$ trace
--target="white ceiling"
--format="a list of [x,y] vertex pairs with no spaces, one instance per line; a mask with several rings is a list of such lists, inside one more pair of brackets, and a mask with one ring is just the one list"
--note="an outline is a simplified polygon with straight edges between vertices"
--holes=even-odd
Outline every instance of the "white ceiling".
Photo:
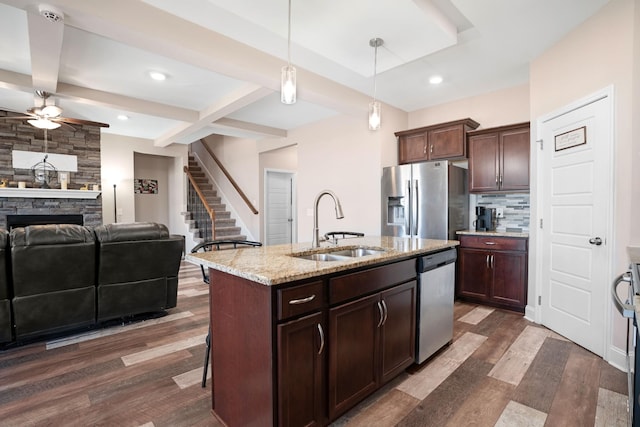
[[[367,103],[373,92],[373,51],[368,41],[376,36],[385,40],[378,50],[377,99],[407,112],[528,82],[529,62],[606,4],[608,0],[353,0],[291,0],[291,61],[298,69],[298,102],[292,106],[279,103],[279,73],[287,58],[287,0],[112,0],[105,2],[78,0],[0,0],[0,109],[22,112],[34,105],[33,89],[51,91],[66,116],[111,124],[104,132],[154,140],[154,144],[188,143],[212,133],[255,138],[286,135],[288,130],[338,114],[366,115]],[[64,22],[51,23],[40,15],[40,9],[54,10],[64,15]],[[165,72],[169,77],[163,82],[152,81],[147,74],[152,70]],[[444,82],[438,86],[429,85],[428,78],[436,73],[443,76]],[[129,121],[117,120],[119,114],[128,115]]]

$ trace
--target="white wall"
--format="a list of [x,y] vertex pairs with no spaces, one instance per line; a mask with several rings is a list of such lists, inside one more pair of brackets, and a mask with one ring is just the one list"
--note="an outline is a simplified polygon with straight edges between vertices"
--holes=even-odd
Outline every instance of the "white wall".
[[[540,117],[613,84],[614,88],[614,129],[614,154],[615,186],[614,199],[613,274],[625,271],[627,267],[626,247],[633,241],[640,242],[640,235],[631,233],[632,199],[638,199],[640,195],[637,184],[633,182],[632,166],[634,115],[638,117],[638,111],[633,112],[633,74],[634,56],[638,57],[638,46],[634,46],[634,27],[638,30],[637,0],[612,0],[602,10],[532,62],[530,72],[531,106],[531,120],[532,124]],[[625,346],[626,324],[616,311],[612,309],[613,344],[620,350]],[[528,298],[530,302],[535,300],[536,290],[536,259],[532,249],[530,260],[529,294]],[[538,203],[536,196],[536,167],[532,169],[531,184],[532,222],[537,222],[535,215]],[[536,232],[534,228],[530,238],[530,248],[534,249],[537,242]],[[537,150],[532,150],[532,163],[537,164]],[[537,139],[535,126],[532,126],[532,141]],[[635,142],[636,153],[640,143]],[[604,303],[612,305],[608,298]],[[609,283],[601,285],[609,287]]]
[[170,207],[167,226],[172,234],[186,235],[186,249],[195,246],[181,213],[186,210],[186,178],[182,168],[188,164],[188,145],[173,144],[165,148],[157,147],[148,140],[103,133],[101,137],[102,193],[103,211],[103,223],[109,223],[114,222],[114,208],[113,185],[116,184],[117,194],[118,222],[134,222],[136,217],[135,210],[135,201],[133,188],[134,170],[134,153],[139,153],[164,156],[172,158],[169,162],[168,179],[169,203]]

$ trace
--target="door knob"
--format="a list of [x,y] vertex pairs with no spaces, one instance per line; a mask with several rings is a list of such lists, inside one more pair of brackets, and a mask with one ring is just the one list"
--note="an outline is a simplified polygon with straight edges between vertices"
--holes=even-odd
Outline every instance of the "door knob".
[[600,237],[597,237],[589,239],[589,243],[593,245],[597,245],[598,246],[602,244],[602,239]]

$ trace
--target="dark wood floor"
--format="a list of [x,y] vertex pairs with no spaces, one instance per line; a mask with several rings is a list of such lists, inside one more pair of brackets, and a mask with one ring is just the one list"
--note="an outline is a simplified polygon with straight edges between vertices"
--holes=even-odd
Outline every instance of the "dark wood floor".
[[[457,302],[454,343],[423,366],[411,369],[334,423],[335,426],[495,426],[623,426],[626,421],[626,375],[580,347],[513,313]],[[184,263],[180,276],[178,307],[163,317],[73,336],[68,339],[35,343],[0,352],[0,426],[219,426],[210,412],[210,383],[205,390],[200,387],[208,313],[207,289],[200,279],[200,268]]]

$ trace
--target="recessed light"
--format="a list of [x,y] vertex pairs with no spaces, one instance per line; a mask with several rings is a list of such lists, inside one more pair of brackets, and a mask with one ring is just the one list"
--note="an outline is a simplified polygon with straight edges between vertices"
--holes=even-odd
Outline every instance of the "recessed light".
[[121,114],[117,116],[118,119],[124,121],[128,120],[129,118],[128,116],[124,114]]
[[441,84],[443,81],[443,77],[439,75],[434,75],[429,78],[429,83],[435,85]]
[[166,80],[167,76],[164,73],[156,71],[150,71],[149,74],[150,77],[154,80],[158,81],[162,81]]

